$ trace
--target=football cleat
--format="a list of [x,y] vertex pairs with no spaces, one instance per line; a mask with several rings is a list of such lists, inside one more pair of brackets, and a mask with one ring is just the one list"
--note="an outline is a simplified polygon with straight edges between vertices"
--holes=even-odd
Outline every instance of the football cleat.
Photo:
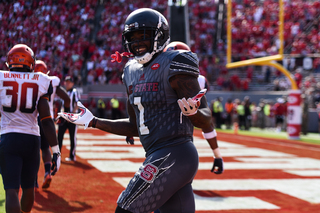
[[51,177],[50,173],[45,173],[44,180],[42,186],[43,189],[45,189],[49,188],[52,180],[52,175]]
[[71,161],[75,162],[76,161],[76,157],[73,158],[67,157],[66,156],[65,161],[70,162]]

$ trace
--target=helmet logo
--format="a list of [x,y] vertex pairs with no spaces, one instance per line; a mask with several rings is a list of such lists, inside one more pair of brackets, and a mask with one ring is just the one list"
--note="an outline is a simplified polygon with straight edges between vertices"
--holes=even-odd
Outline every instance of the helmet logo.
[[170,47],[166,50],[169,51],[171,51],[175,49],[175,47]]
[[135,22],[136,23],[132,23],[130,24],[125,26],[125,30],[126,30],[134,28],[139,28],[139,23]]
[[155,70],[159,68],[160,66],[160,64],[156,63],[152,65],[151,68],[153,70]]

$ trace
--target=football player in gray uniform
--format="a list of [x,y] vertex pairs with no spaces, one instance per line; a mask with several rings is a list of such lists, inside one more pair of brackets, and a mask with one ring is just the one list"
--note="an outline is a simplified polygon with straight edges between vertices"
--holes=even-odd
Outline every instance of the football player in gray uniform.
[[[217,142],[216,133],[214,130],[214,137],[209,136],[203,132],[203,136],[205,137],[213,152],[214,156],[214,161],[213,166],[210,172],[214,172],[216,174],[222,174],[223,172],[223,161],[221,153]],[[182,42],[178,41],[174,41],[169,44],[165,47],[164,52],[168,51],[177,50],[182,50],[191,51],[191,50],[188,45]],[[206,78],[202,75],[199,74],[198,79],[200,89],[205,89],[206,87]]]
[[162,212],[170,213],[174,212],[195,213],[195,207],[194,197],[191,184],[197,172],[199,163],[198,154],[193,142],[193,132],[194,126],[202,129],[206,138],[216,138],[210,110],[204,95],[206,90],[201,90],[197,78],[199,74],[198,60],[197,55],[189,51],[172,51],[162,52],[170,42],[168,22],[162,14],[152,9],[142,8],[134,11],[126,18],[123,34],[123,44],[126,50],[135,57],[128,61],[123,70],[123,81],[126,87],[128,96],[127,103],[128,118],[113,120],[94,117],[91,112],[78,102],[81,112],[77,114],[59,112],[60,116],[73,123],[99,129],[114,134],[126,136],[139,136],[141,142],[146,153],[146,159],[130,181],[125,190],[120,194],[117,203],[116,213],[140,212],[138,213],[152,212],[158,209]]

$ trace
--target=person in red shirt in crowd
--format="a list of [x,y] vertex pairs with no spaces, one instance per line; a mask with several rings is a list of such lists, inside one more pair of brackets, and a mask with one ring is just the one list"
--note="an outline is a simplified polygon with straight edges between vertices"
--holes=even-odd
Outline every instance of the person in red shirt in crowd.
[[247,78],[251,81],[253,77],[254,68],[251,66],[249,66],[246,70],[247,74]]
[[274,104],[274,112],[276,120],[276,130],[277,132],[281,132],[283,124],[284,124],[287,110],[287,105],[286,107],[285,100],[282,98],[278,98],[276,104]]
[[225,104],[225,110],[227,114],[226,120],[225,121],[227,130],[228,129],[230,129],[232,124],[232,118],[234,110],[234,103],[233,103],[231,98],[229,98]]
[[249,89],[249,87],[250,79],[246,78],[241,81],[242,86],[242,90],[244,91],[248,91]]
[[235,72],[231,77],[231,85],[233,85],[233,89],[231,90],[238,91],[241,87],[241,81],[239,77]]
[[316,106],[316,110],[318,114],[318,131],[320,134],[320,104],[319,102]]
[[294,73],[294,78],[299,89],[300,87],[301,89],[302,84],[301,86],[302,82],[303,76],[302,77],[301,70],[299,69],[297,69],[295,75]]

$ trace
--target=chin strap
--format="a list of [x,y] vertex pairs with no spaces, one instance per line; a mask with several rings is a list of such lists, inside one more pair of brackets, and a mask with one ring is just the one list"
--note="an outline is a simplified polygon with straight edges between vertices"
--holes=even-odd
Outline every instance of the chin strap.
[[117,50],[115,53],[111,55],[111,62],[114,63],[114,62],[121,63],[122,59],[122,57],[134,57],[134,55],[132,53],[128,52],[119,53]]

